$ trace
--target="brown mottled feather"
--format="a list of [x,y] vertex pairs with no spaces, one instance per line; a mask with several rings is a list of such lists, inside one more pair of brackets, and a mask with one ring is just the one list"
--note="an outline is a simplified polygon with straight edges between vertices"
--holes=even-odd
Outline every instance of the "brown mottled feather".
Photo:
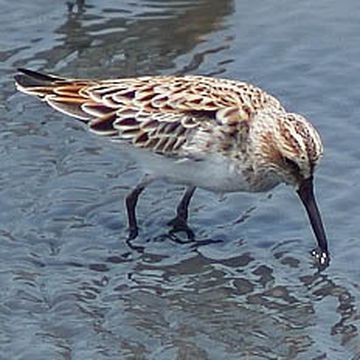
[[[18,90],[37,96],[59,111],[78,118],[88,123],[90,130],[98,134],[131,141],[134,145],[167,155],[174,155],[191,149],[191,137],[195,131],[206,138],[209,133],[221,134],[226,133],[242,135],[242,141],[252,114],[259,109],[269,106],[281,109],[281,105],[276,99],[250,84],[228,80],[196,76],[177,77],[173,76],[143,77],[130,79],[100,80],[65,79],[22,69],[23,74],[16,76]],[[204,150],[209,151],[209,144],[205,139],[203,142]],[[220,145],[223,152],[228,148],[228,144],[224,143]]]

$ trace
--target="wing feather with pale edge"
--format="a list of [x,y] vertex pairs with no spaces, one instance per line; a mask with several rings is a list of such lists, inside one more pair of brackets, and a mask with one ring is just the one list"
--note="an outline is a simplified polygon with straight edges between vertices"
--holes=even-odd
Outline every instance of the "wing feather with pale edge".
[[136,146],[144,148],[166,155],[176,155],[188,148],[194,133],[205,139],[202,144],[205,149],[215,129],[218,134],[235,134],[248,126],[248,122],[254,112],[267,106],[274,106],[282,110],[280,103],[274,98],[255,86],[242,82],[199,76],[161,76],[108,80],[95,80],[67,79],[19,68],[21,74],[15,76],[18,89],[25,93],[37,96],[57,110],[88,123],[89,129],[97,134],[130,141]]

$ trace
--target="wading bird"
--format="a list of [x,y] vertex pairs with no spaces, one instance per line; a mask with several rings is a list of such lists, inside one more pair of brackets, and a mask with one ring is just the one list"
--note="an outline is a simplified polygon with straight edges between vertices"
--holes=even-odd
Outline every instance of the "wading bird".
[[126,198],[126,204],[129,228],[129,238],[133,240],[138,234],[138,229],[135,210],[139,195],[149,183],[157,179],[187,186],[186,191],[177,208],[177,215],[171,224],[187,230],[188,207],[196,187],[220,193],[244,191],[249,192],[266,192],[281,183],[293,185],[308,214],[318,245],[313,252],[321,265],[327,265],[329,261],[328,246],[324,229],[313,191],[313,175],[323,151],[321,140],[313,126],[302,115],[287,112],[277,99],[259,88],[244,82],[201,76],[150,76],[109,80],[69,79],[19,68],[19,74],[15,76],[17,88],[24,93],[36,96],[57,110],[83,121],[93,133],[130,144],[132,151],[145,170],[145,176]]

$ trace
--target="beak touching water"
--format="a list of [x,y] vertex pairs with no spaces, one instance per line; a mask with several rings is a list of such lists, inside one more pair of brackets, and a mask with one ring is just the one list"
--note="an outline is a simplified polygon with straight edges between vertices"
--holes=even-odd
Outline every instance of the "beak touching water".
[[319,210],[315,199],[313,187],[313,178],[312,176],[302,181],[297,191],[297,192],[304,206],[309,217],[310,222],[318,244],[318,248],[313,253],[319,261],[321,266],[327,266],[329,262],[329,258],[327,241],[324,228]]

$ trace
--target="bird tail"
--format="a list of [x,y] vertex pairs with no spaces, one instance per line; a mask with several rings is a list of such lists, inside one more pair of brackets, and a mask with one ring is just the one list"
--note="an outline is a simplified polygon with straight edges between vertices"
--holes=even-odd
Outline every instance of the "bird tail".
[[89,120],[89,114],[84,111],[83,105],[95,106],[94,102],[86,91],[89,86],[96,84],[96,82],[91,80],[72,79],[68,79],[49,74],[42,73],[27,69],[21,68],[17,70],[20,72],[15,77],[16,86],[18,90],[26,94],[35,96],[44,101],[57,110],[66,114],[85,121]]
[[20,74],[15,75],[15,80],[17,89],[22,92],[30,95],[34,95],[42,98],[49,94],[53,92],[54,87],[60,83],[67,83],[66,79],[62,78],[52,75],[46,74],[23,68],[19,68],[18,70]]

